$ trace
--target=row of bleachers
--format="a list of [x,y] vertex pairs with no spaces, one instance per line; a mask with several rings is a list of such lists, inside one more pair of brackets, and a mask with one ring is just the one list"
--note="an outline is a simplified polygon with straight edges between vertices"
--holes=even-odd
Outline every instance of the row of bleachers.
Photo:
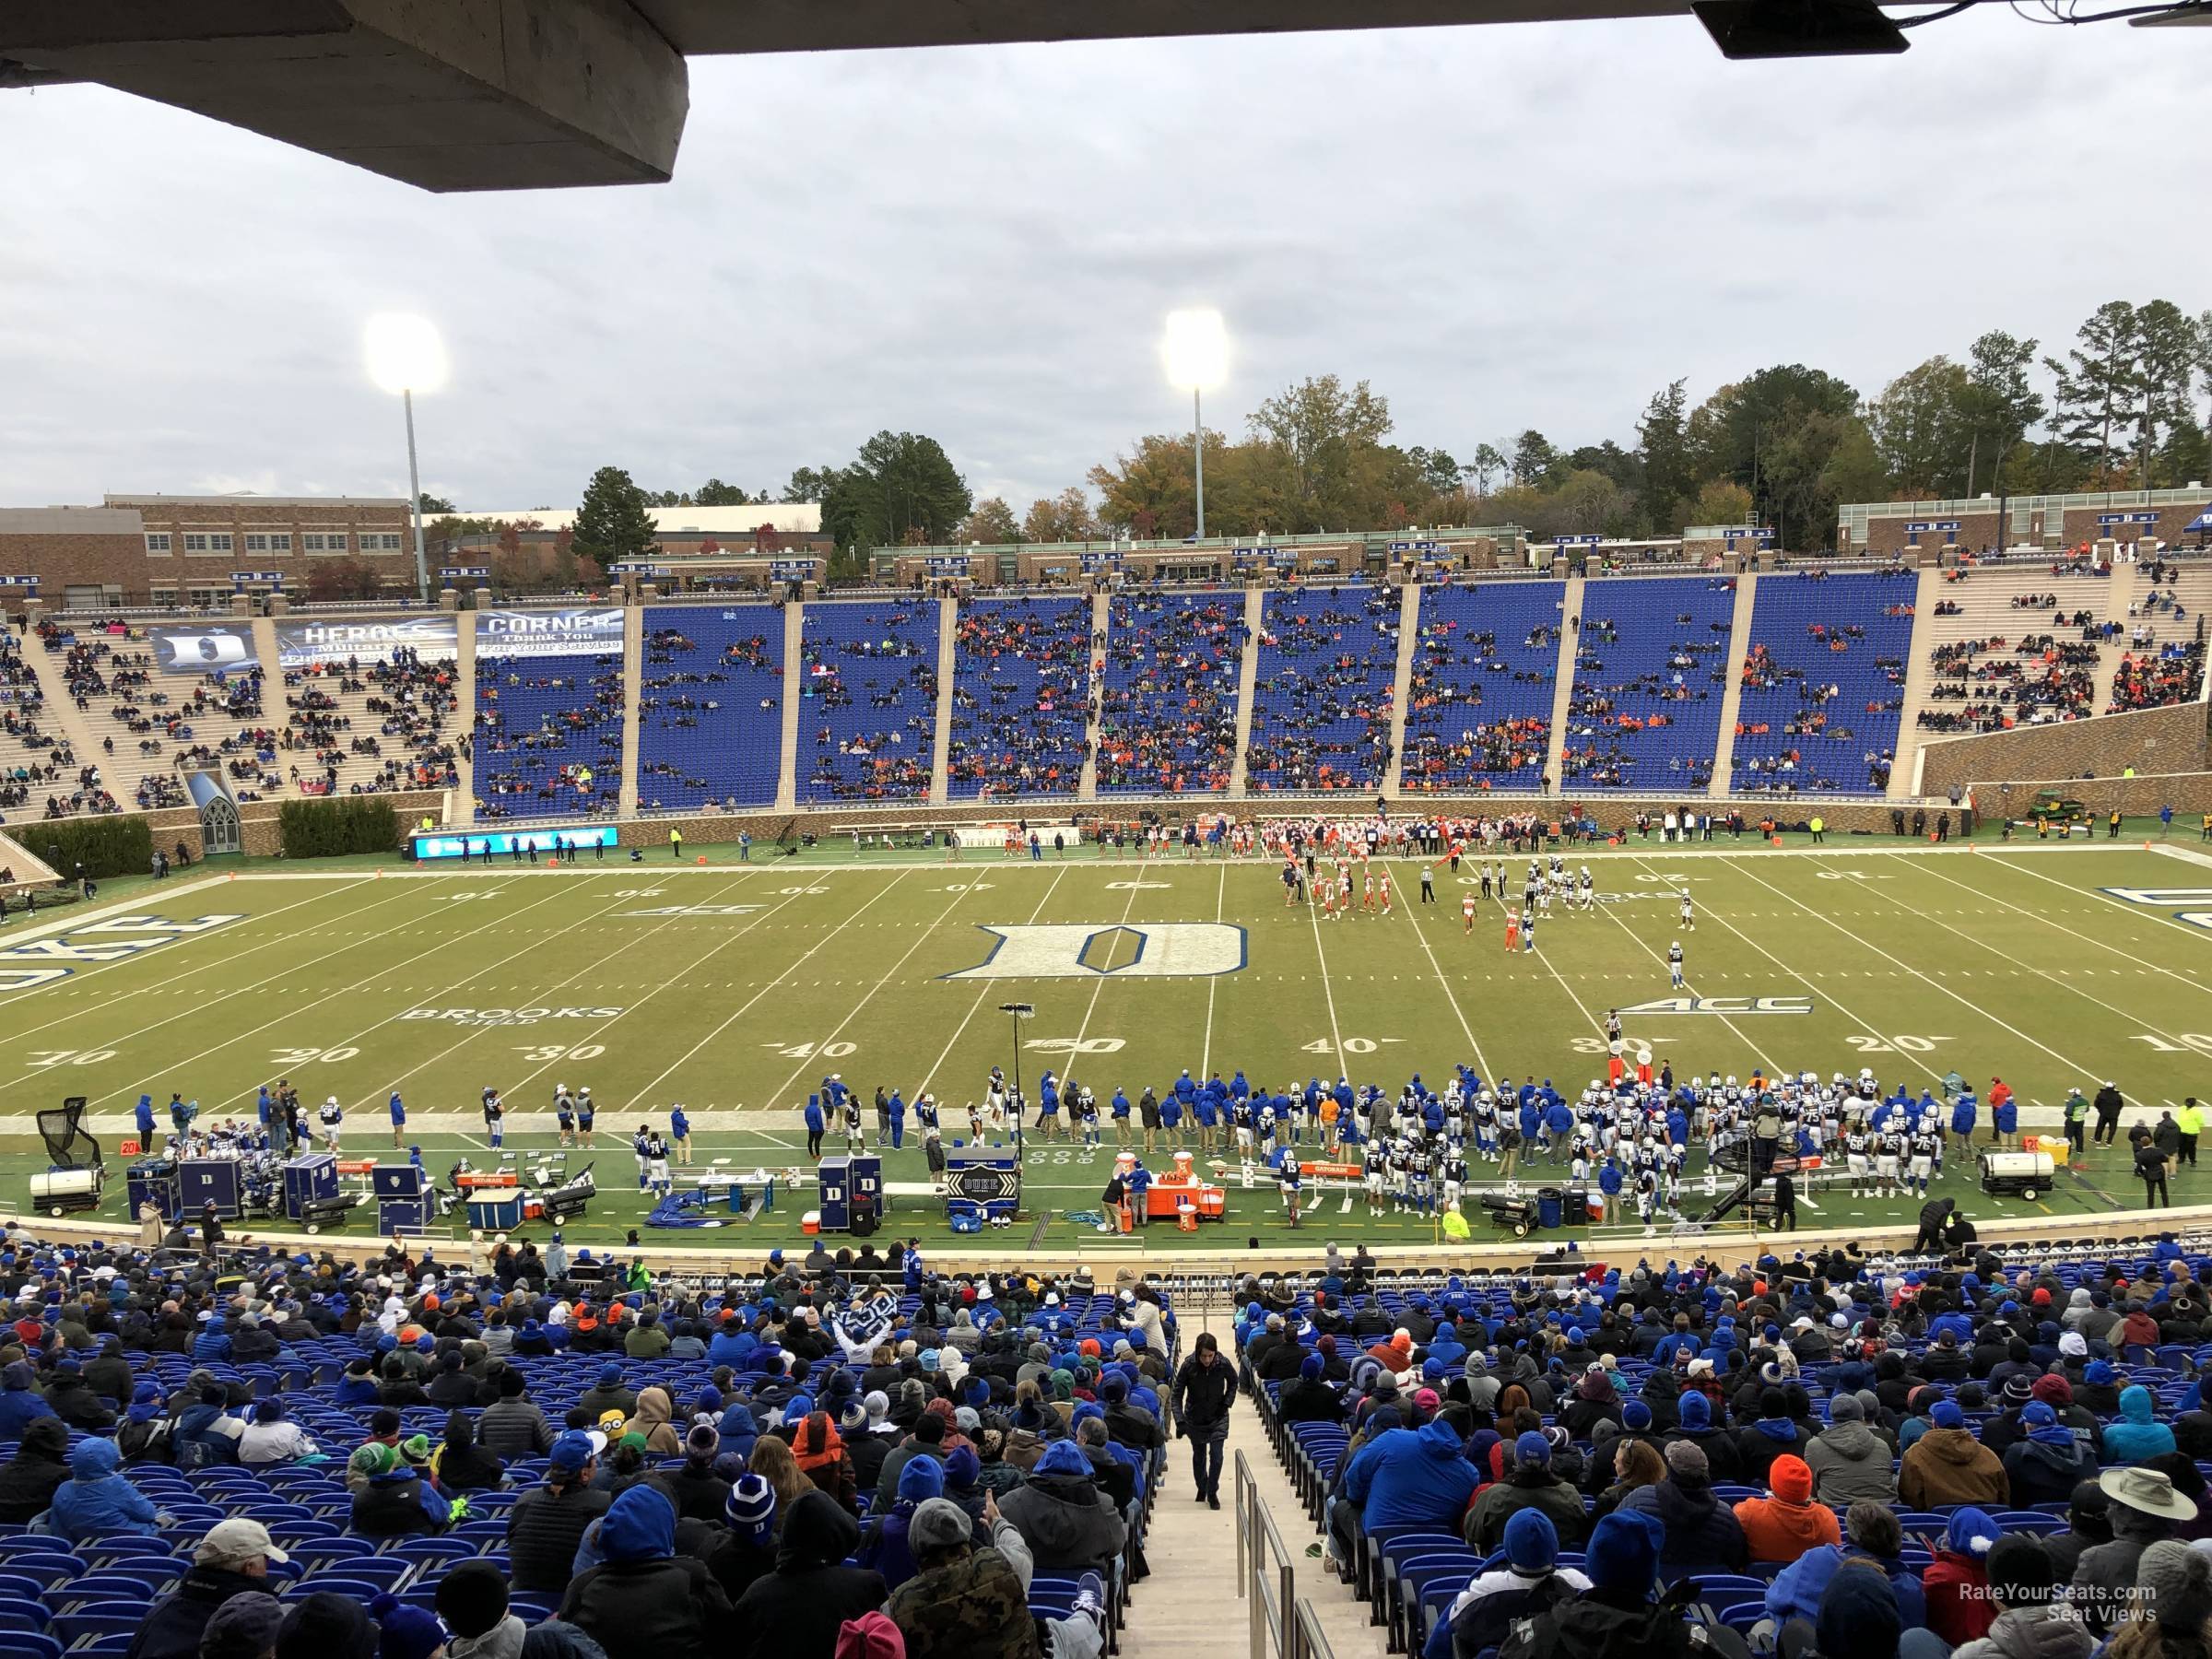
[[641,811],[688,810],[717,805],[728,809],[771,806],[777,796],[783,715],[785,618],[782,608],[767,605],[734,605],[726,607],[655,606],[644,618],[644,661],[639,703],[639,804]]
[[915,598],[869,603],[816,603],[805,608],[801,645],[801,707],[796,770],[797,797],[802,803],[925,801],[929,795],[935,756],[940,611],[937,602]]
[[455,666],[450,660],[423,662],[411,648],[398,647],[386,656],[288,669],[284,674],[285,724],[279,728],[248,723],[217,743],[204,740],[187,752],[198,759],[221,766],[241,800],[447,788],[458,782],[457,762],[471,740],[465,733],[456,740],[447,730],[459,707]]
[[58,808],[66,787],[74,780],[77,762],[71,746],[49,711],[38,670],[24,655],[21,640],[0,625],[0,822],[64,815]]
[[1594,580],[1585,586],[1583,617],[1569,620],[1575,664],[1563,753],[1562,790],[1704,791],[1712,781],[1725,683],[1735,583],[1730,576],[1695,581],[1661,578]]
[[624,673],[621,654],[572,655],[546,653],[492,656],[480,650],[477,661],[474,774],[477,815],[488,818],[613,816],[618,805],[622,771]]
[[1565,583],[1547,581],[1437,585],[1422,591],[1406,717],[1403,787],[1410,793],[1433,793],[1491,788],[1535,789],[1548,753]]
[[1088,599],[1053,597],[973,601],[962,606],[956,624],[955,664],[947,765],[949,796],[954,799],[1074,794],[1087,757],[1093,651]]
[[1830,574],[1816,570],[1762,576],[1757,587],[1735,736],[1731,792],[1794,794],[1882,792],[1887,787],[1894,761],[1912,629],[1917,571],[1900,570]]
[[[183,793],[172,771],[171,693],[151,689],[153,660],[149,652],[133,649],[131,634],[120,628],[89,628],[83,631],[47,620],[39,629],[41,641],[60,674],[64,688],[100,747],[99,757],[80,757],[76,790],[61,798],[61,816],[173,806],[183,804]],[[140,708],[141,699],[156,707],[152,714]],[[189,727],[180,720],[177,724],[190,742]]]
[[2112,576],[2109,567],[2068,560],[2056,565],[1977,566],[1947,572],[1931,612],[1915,631],[1913,648],[1927,665],[1930,684],[1915,722],[1920,735],[1941,735],[2002,730],[2018,724],[2081,718],[2094,712],[2098,686],[2110,675],[2102,663]]
[[2155,560],[2122,569],[2114,577],[2128,582],[2126,614],[2121,635],[2127,646],[2116,665],[2102,712],[2127,712],[2192,701],[2202,696],[2206,653],[2205,633],[2206,611],[2212,607],[2212,566]]
[[1173,594],[1116,594],[1110,602],[1098,770],[1099,793],[1198,794],[1225,792],[1233,769],[1241,665],[1249,637],[1242,593],[1177,593]]
[[1392,759],[1391,732],[1402,600],[1397,591],[1367,585],[1272,591],[1265,598],[1247,757],[1248,788],[1253,792],[1373,790],[1387,778]]

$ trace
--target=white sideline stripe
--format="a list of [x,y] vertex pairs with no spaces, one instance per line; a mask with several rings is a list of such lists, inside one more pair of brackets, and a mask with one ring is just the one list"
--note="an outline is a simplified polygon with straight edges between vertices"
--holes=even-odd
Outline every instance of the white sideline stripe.
[[[883,886],[834,927],[826,932],[774,978],[759,988],[752,996],[716,1025],[710,1031],[627,1101],[622,1109],[626,1112],[726,1030],[858,916],[898,886],[905,872]],[[782,902],[756,919],[762,923],[785,906],[806,894],[795,893],[786,897]],[[767,1109],[774,1110],[776,1102],[770,1101]]]
[[[401,1083],[432,1065],[439,1064],[479,1038],[488,1030],[501,1029],[497,1027],[473,1027],[466,1030],[465,1034],[434,1054],[412,1066],[380,1087],[379,1090],[354,1102],[355,1106],[365,1106],[374,1103],[381,1095],[397,1090]],[[631,949],[648,943],[684,917],[670,916],[657,923],[641,936],[625,942],[606,955],[589,959],[584,965],[549,988],[546,994],[557,993],[599,969]],[[747,873],[717,888],[711,898],[719,899],[744,885]],[[546,1062],[512,1087],[518,1091],[533,1078],[560,1061]],[[579,1046],[589,1042],[615,1020],[601,1021],[583,1036],[581,1042],[565,1046]],[[391,1023],[398,1016],[390,1016],[367,1030],[372,1031]],[[647,1000],[672,980],[646,993],[638,1001]],[[589,918],[585,918],[552,936],[557,939]],[[738,933],[728,935],[723,940],[724,945],[746,930],[740,929]],[[747,927],[757,924],[759,916],[748,921]],[[632,902],[629,900],[618,899],[615,903]],[[347,1038],[347,1044],[356,1041],[356,1038]],[[441,992],[437,994],[441,998],[447,993]],[[505,1094],[507,1088],[501,1088],[501,1095]],[[552,943],[550,939],[544,942],[548,945]],[[627,1006],[622,1012],[629,1012]],[[618,1019],[622,1016],[618,1013],[615,1018]],[[706,954],[711,956],[714,952],[711,950]],[[359,1035],[368,1035],[367,1030]],[[719,944],[714,949],[723,947]],[[678,971],[688,971],[688,968]],[[787,897],[784,902],[791,902]]]
[[[1207,1011],[1202,1043],[1201,1077],[1210,1077],[1210,1053],[1215,1015],[1217,992],[1220,974],[1207,976]],[[1218,887],[1216,924],[1220,924],[1224,921],[1225,910],[1226,880],[1229,865],[1224,860]]]
[[[2177,922],[2154,909],[2116,899],[2096,888],[2076,887],[2023,865],[2018,866],[2022,872],[2075,895],[2085,895],[2119,909],[2128,915],[2175,930],[2202,943],[2212,938],[2205,930]],[[2194,865],[2212,865],[2212,861],[2182,849],[2167,848],[2159,851]]]
[[[1100,996],[1111,974],[1100,973],[1094,976],[1093,989],[1083,1018],[1078,1027],[1076,1048],[1069,1057],[1069,1070],[1083,1053],[1082,1045],[1085,1041]],[[1141,880],[1131,884],[1124,912],[1116,925],[1125,929],[1140,892],[1147,890]],[[1141,859],[1137,867],[1141,873],[1144,865]]]

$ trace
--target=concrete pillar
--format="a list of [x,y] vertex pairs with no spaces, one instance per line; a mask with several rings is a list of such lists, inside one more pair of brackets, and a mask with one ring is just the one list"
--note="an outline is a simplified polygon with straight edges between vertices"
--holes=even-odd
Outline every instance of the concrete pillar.
[[1561,630],[1556,673],[1555,693],[1544,773],[1551,779],[1556,792],[1563,798],[1572,794],[1563,772],[1563,759],[1580,629],[1568,627],[1570,620],[1581,618],[1584,600],[1585,578],[1569,575],[1565,582],[1560,622]]
[[1229,791],[1231,795],[1245,795],[1248,785],[1248,754],[1266,590],[1256,583],[1245,590],[1244,598],[1248,639],[1240,671],[1235,745]]
[[643,640],[643,610],[635,605],[622,607],[623,633],[624,688],[621,765],[618,806],[618,816],[627,818],[636,815],[639,796],[640,700],[644,661]]
[[783,606],[784,648],[779,771],[775,811],[793,812],[796,806],[796,769],[805,672],[801,657],[804,604],[793,603]]
[[1104,641],[1110,629],[1111,603],[1109,594],[1101,589],[1088,597],[1090,637],[1086,645],[1086,656],[1089,665],[1089,677],[1087,683],[1087,756],[1079,776],[1077,801],[1090,804],[1098,799],[1098,759],[1102,721],[1101,705],[1105,681],[1105,657],[1103,648],[1093,642]]
[[474,612],[455,614],[456,654],[454,668],[457,711],[462,732],[470,735],[470,752],[457,765],[459,782],[449,822],[465,827],[477,822],[473,754],[476,712],[477,709],[477,665],[476,616]]
[[1382,789],[1393,798],[1401,794],[1408,701],[1419,623],[1421,586],[1418,580],[1407,580],[1402,587],[1397,660],[1394,675],[1391,727],[1392,760],[1382,781]]
[[934,806],[946,806],[948,796],[949,754],[954,680],[957,654],[958,599],[948,596],[938,599],[939,630],[937,663],[937,695],[935,714],[935,744],[928,804]]

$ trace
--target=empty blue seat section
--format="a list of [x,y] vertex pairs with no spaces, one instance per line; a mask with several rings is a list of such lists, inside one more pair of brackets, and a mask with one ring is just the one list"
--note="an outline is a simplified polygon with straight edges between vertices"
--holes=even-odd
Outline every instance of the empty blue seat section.
[[474,762],[478,815],[501,818],[612,816],[618,807],[622,775],[623,661],[620,652],[594,655],[531,654],[494,657],[478,647]]
[[1888,786],[1901,713],[1918,572],[1901,570],[1830,574],[1810,571],[1764,575],[1757,584],[1732,760],[1731,788],[1739,793],[1811,794],[1877,794]]
[[1254,791],[1373,790],[1387,780],[1392,755],[1390,738],[1402,599],[1398,590],[1358,584],[1270,592],[1265,595],[1248,748],[1247,787]]
[[639,728],[639,804],[641,810],[688,810],[710,805],[741,807],[773,805],[781,771],[785,615],[777,606],[753,604],[719,606],[654,606],[645,612]]
[[1241,665],[1249,636],[1242,594],[1116,594],[1110,602],[1098,773],[1100,793],[1204,794],[1226,791],[1233,764]]
[[1562,763],[1563,791],[1704,792],[1711,781],[1721,718],[1735,594],[1734,577],[1592,579],[1586,583],[1579,629],[1569,619],[1575,665]]
[[906,599],[810,604],[805,607],[801,648],[801,707],[795,763],[799,802],[927,801],[935,756],[939,606],[935,600]]
[[1474,788],[1534,789],[1541,774],[1548,747],[1556,691],[1565,583],[1554,580],[1426,586],[1421,594],[1406,718],[1403,788],[1411,793],[1437,793]]
[[948,745],[948,794],[954,799],[1075,794],[1085,756],[1090,679],[1090,602],[1078,596],[976,600],[962,606],[956,629],[953,701]]

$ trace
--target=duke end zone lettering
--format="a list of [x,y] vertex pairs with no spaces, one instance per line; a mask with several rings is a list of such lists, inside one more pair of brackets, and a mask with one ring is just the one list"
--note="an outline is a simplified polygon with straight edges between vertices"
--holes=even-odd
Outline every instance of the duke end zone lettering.
[[0,949],[0,993],[31,989],[65,979],[76,971],[71,964],[100,964],[124,959],[183,937],[200,934],[248,918],[242,913],[222,913],[182,921],[153,915],[126,915],[86,924],[52,938],[34,940]]
[[1209,977],[1239,971],[1246,965],[1246,935],[1242,926],[1218,923],[1194,924],[978,925],[994,940],[983,962],[940,977],[950,980],[1119,977]]

